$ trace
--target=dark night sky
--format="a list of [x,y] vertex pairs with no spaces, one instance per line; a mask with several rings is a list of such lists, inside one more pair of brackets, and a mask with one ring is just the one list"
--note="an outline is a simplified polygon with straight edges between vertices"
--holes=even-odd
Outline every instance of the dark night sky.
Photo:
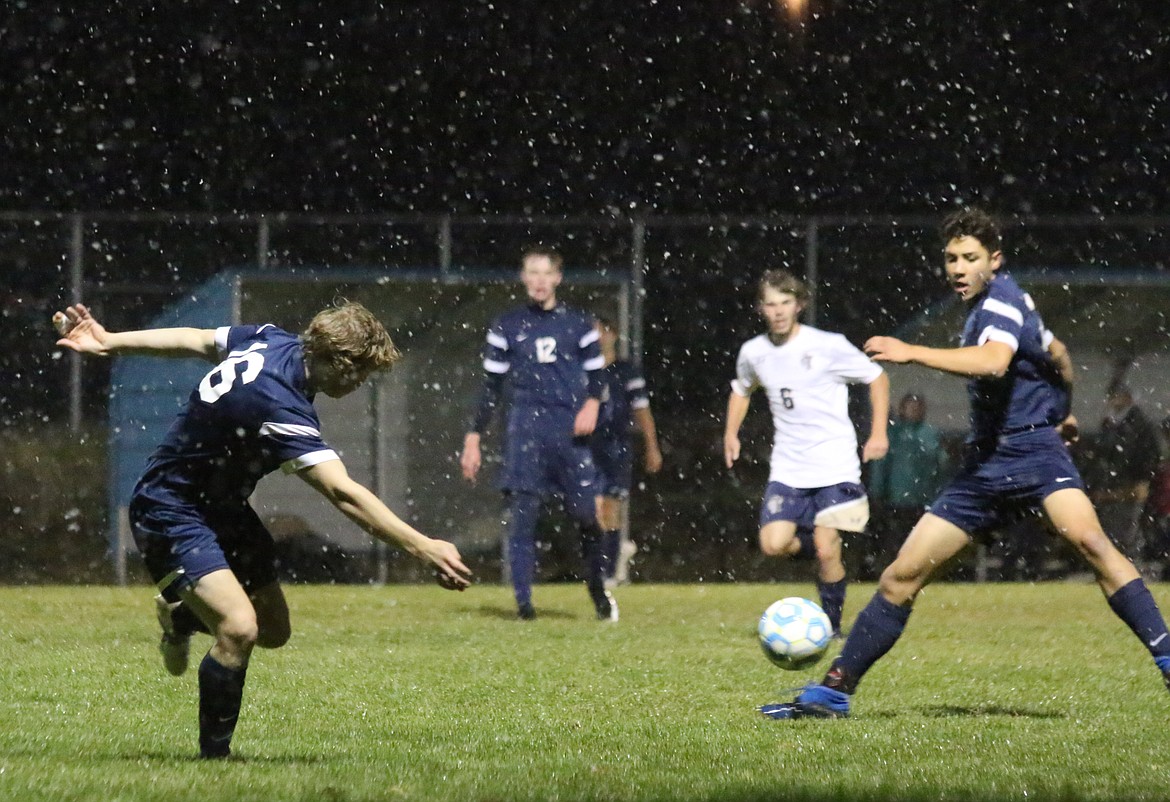
[[[61,3],[9,0],[0,19],[0,111],[3,115],[0,210],[89,211],[562,214],[797,214],[935,213],[975,200],[1008,217],[1065,213],[1108,216],[1170,213],[1170,3],[1165,0],[810,0],[814,14],[799,36],[767,0],[573,0],[558,3],[499,0],[346,2],[188,0]],[[717,225],[696,234],[661,230],[652,237],[646,301],[647,372],[673,467],[656,481],[683,524],[664,529],[683,538],[713,522],[734,521],[749,544],[757,480],[735,485],[722,466],[717,435],[736,347],[759,326],[746,301],[761,264],[802,265],[799,234],[778,229],[730,236]],[[25,223],[0,226],[0,337],[0,429],[14,430],[65,416],[70,364],[28,344],[64,297],[69,265],[56,227]],[[834,275],[820,274],[821,323],[860,342],[868,334],[888,332],[944,289],[924,260],[928,236],[896,226],[871,232],[862,226],[821,249]],[[160,245],[149,232],[99,229],[87,264],[89,283],[197,283],[202,242],[181,227]],[[1012,242],[1013,253],[1045,263],[1167,267],[1163,230],[1117,233],[1084,227],[1039,238],[1034,230]],[[108,310],[151,319],[125,296],[110,296]],[[755,442],[765,443],[769,421],[756,403]],[[569,261],[600,259],[579,243]]]
[[0,165],[0,209],[135,209],[243,211],[587,213],[636,207],[664,212],[874,212],[931,210],[959,200],[980,199],[1008,212],[1164,212],[1170,159],[1170,3],[1156,2],[971,3],[952,0],[817,0],[802,38],[764,0],[581,0],[571,3],[466,2],[307,3],[139,2],[53,6],[32,1],[13,3],[0,31],[5,158]]

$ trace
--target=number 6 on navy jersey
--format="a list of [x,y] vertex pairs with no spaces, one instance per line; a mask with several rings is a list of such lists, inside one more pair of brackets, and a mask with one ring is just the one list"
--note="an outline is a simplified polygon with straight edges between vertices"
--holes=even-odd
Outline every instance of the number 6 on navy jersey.
[[233,387],[238,376],[244,384],[249,384],[258,376],[264,364],[264,357],[257,351],[266,347],[264,344],[256,343],[243,352],[235,352],[204,376],[199,385],[198,390],[200,399],[206,403],[210,404],[215,402]]

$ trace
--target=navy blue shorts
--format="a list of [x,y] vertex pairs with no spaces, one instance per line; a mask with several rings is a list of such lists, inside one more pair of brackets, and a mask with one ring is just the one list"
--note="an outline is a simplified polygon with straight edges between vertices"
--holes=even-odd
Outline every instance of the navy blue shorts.
[[1082,479],[1056,428],[1045,427],[1002,437],[995,441],[968,444],[964,453],[963,463],[957,475],[928,508],[931,513],[955,525],[972,537],[984,537],[1023,518],[1041,514],[1043,500],[1055,491],[1072,488],[1084,489]]
[[271,536],[252,507],[246,504],[228,508],[201,509],[190,506],[165,507],[136,498],[130,503],[129,516],[132,533],[152,580],[157,584],[170,578],[161,590],[168,600],[178,601],[177,590],[192,587],[198,579],[217,570],[230,569],[248,593],[278,580],[275,546]]
[[597,492],[597,476],[588,437],[573,437],[574,414],[568,410],[541,410],[529,415],[510,414],[507,433],[502,488],[507,492],[528,492],[542,495],[560,493],[568,509],[587,517],[587,510],[594,509]]
[[597,474],[597,488],[600,495],[623,499],[629,497],[633,479],[633,451],[630,447],[628,441],[599,440],[595,438],[592,443],[593,458]]
[[[861,483],[842,483],[820,488],[793,488],[779,482],[768,482],[760,509],[759,522],[760,527],[776,521],[787,521],[796,522],[799,528],[811,528],[818,519],[838,509],[865,504],[867,500],[866,491]],[[868,515],[857,528],[848,531],[863,531]]]

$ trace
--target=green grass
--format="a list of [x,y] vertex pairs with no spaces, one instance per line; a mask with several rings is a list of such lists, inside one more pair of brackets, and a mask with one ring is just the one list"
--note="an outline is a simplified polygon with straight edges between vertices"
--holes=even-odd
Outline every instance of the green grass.
[[[617,626],[595,623],[582,586],[550,585],[536,589],[541,619],[526,625],[513,620],[510,593],[494,585],[455,595],[428,587],[289,587],[295,635],[287,647],[254,655],[232,762],[209,764],[194,759],[196,672],[177,679],[164,674],[154,649],[156,635],[148,589],[0,587],[0,799],[7,800],[756,800],[1082,800],[1170,799],[1170,700],[1146,652],[1112,614],[1093,585],[934,585],[921,596],[905,637],[865,678],[850,720],[772,722],[752,709],[821,673],[782,673],[761,656],[754,635],[755,618],[775,597],[811,593],[811,585],[640,585],[621,589],[622,620]],[[853,586],[847,613],[851,617],[870,595],[873,586]],[[1163,609],[1170,609],[1170,587],[1153,587]]]

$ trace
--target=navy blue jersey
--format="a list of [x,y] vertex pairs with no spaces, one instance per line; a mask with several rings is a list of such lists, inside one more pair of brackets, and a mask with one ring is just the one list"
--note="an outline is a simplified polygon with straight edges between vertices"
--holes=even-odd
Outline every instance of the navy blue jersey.
[[1004,377],[973,378],[967,383],[970,406],[971,441],[986,441],[1000,436],[1042,427],[1054,427],[1067,417],[1070,399],[1058,368],[1046,351],[1053,337],[1044,326],[1032,300],[1009,275],[1001,272],[995,276],[986,289],[973,303],[962,334],[961,346],[976,346],[991,340],[1010,345],[1014,353]]
[[203,378],[150,460],[133,494],[139,502],[149,501],[162,506],[241,506],[251,494],[260,478],[281,466],[289,473],[339,456],[321,439],[319,420],[307,390],[303,351],[299,338],[270,324],[262,326],[248,325],[216,329],[215,342],[224,359]]
[[586,397],[600,397],[600,371],[605,366],[593,317],[587,313],[559,303],[549,311],[535,305],[525,305],[509,311],[493,321],[487,334],[483,365],[486,375],[484,389],[471,431],[481,432],[486,426],[497,402],[501,383],[505,378],[511,383],[513,407],[540,408],[558,408],[574,411],[580,409]]
[[633,425],[633,410],[649,407],[649,401],[645,380],[633,364],[624,360],[617,360],[604,368],[602,379],[601,405],[594,435],[595,440],[626,441],[630,435]]

